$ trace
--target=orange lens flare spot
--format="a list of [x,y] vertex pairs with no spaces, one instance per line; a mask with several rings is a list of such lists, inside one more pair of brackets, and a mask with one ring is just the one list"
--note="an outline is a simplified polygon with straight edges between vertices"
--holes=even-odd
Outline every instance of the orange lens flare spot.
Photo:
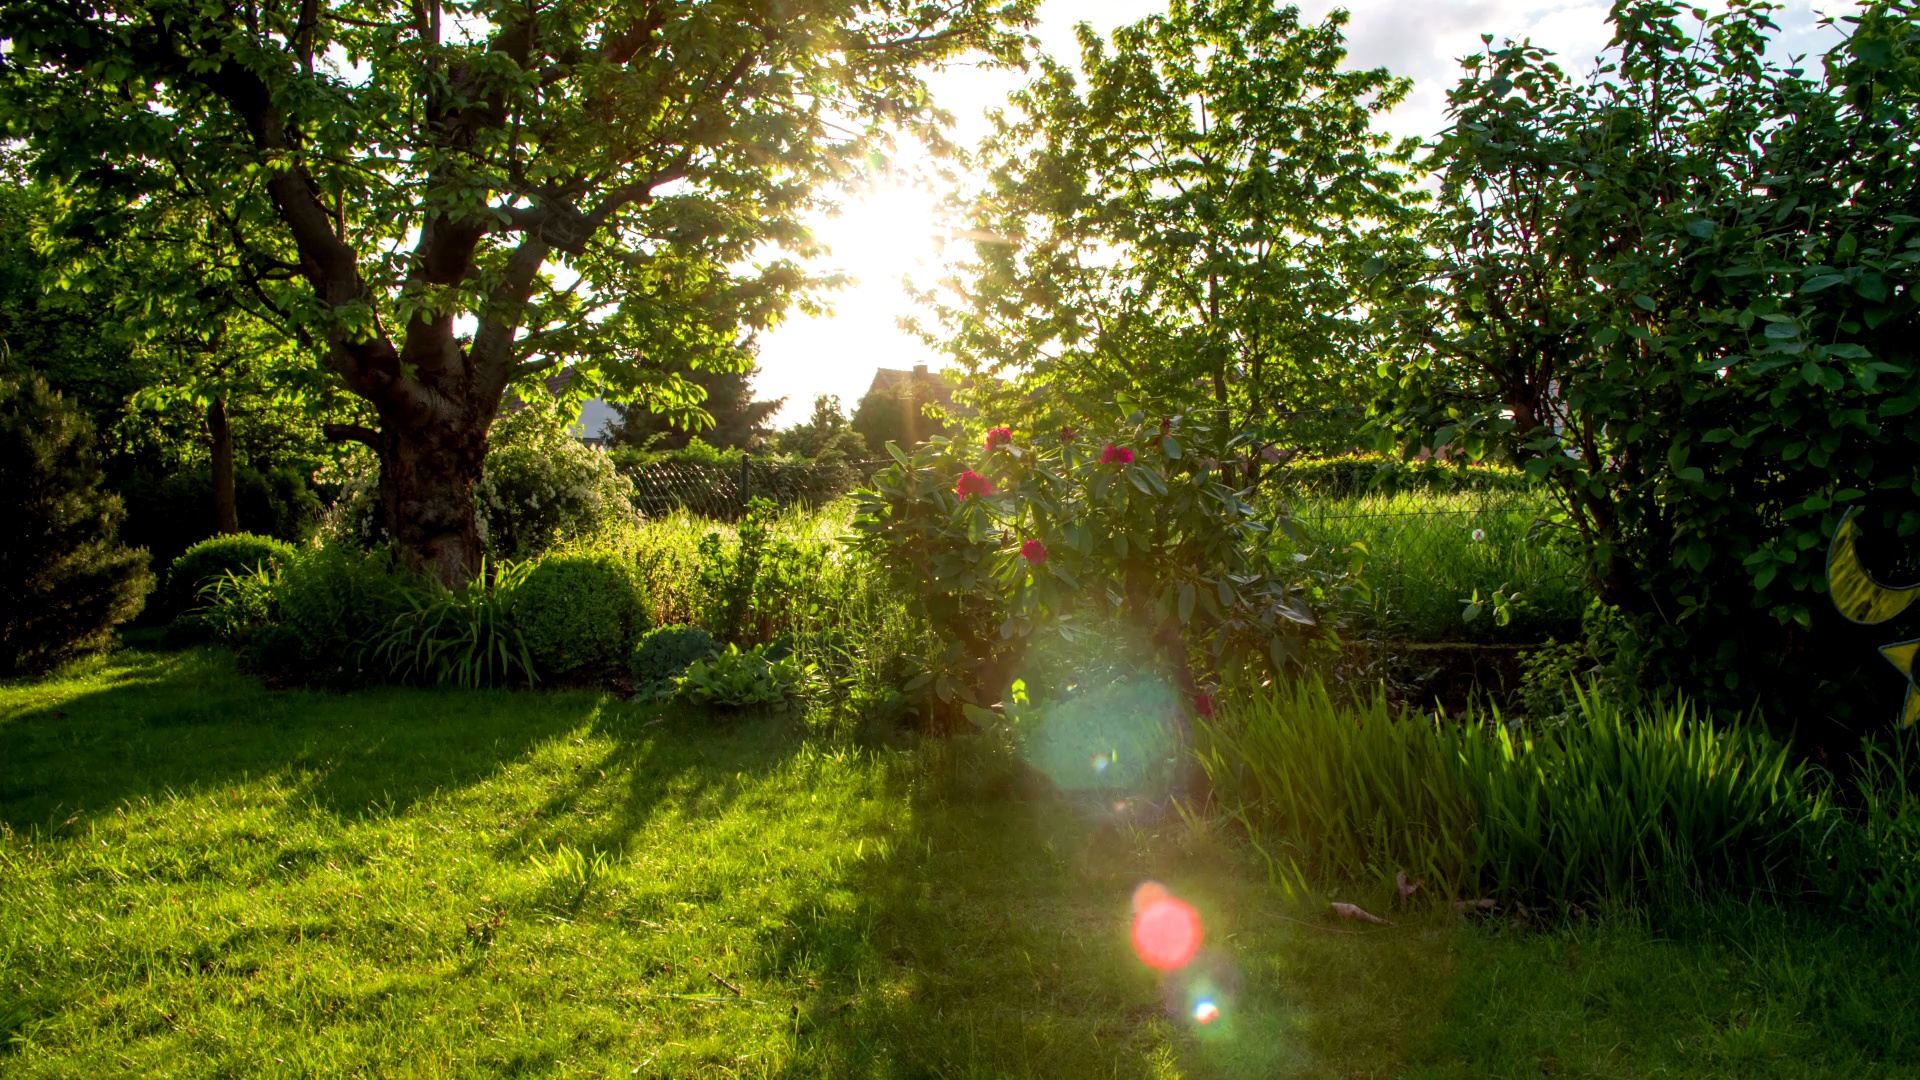
[[1142,904],[1136,892],[1136,910],[1132,927],[1132,943],[1136,953],[1144,963],[1159,970],[1174,971],[1194,960],[1202,944],[1203,932],[1199,915],[1189,904],[1165,894],[1164,887],[1155,886],[1161,894]]

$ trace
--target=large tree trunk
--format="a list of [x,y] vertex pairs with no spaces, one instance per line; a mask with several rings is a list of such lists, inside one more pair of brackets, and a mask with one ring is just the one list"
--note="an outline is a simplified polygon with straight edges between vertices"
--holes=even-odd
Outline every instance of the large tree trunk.
[[229,535],[240,532],[237,514],[233,433],[224,395],[216,395],[208,405],[207,422],[211,445],[211,467],[216,533]]
[[394,542],[423,570],[452,588],[469,581],[480,568],[482,550],[472,493],[481,474],[494,407],[435,409],[411,415],[383,414],[377,445],[381,460],[380,496],[385,523]]

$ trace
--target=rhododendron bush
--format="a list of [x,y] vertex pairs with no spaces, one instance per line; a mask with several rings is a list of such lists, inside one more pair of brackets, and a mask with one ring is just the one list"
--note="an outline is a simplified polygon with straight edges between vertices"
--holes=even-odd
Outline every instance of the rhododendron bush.
[[1253,437],[1216,428],[1198,414],[1149,419],[1137,411],[1109,429],[1028,433],[995,427],[982,444],[935,439],[911,455],[889,446],[895,461],[858,494],[854,544],[874,554],[900,588],[916,599],[947,646],[926,680],[947,711],[996,703],[1005,695],[1037,630],[1114,620],[1128,629],[1129,647],[1194,701],[1220,680],[1263,675],[1305,658],[1305,648],[1319,633],[1308,602],[1313,593],[1302,568],[1272,545],[1273,530],[1292,531],[1292,523],[1279,508],[1258,505],[1232,482],[1258,447]]

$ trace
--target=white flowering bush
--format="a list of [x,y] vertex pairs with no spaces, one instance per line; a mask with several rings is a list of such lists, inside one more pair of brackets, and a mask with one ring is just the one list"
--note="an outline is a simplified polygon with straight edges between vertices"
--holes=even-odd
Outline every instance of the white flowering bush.
[[539,400],[495,422],[483,474],[474,493],[479,528],[488,551],[497,558],[525,558],[565,541],[606,534],[634,521],[631,481],[619,473],[606,452],[583,444],[569,434],[569,420],[551,400]]

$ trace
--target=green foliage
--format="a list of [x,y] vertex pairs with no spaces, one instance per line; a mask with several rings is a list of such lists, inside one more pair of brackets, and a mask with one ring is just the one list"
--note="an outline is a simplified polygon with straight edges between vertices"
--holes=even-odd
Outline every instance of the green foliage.
[[675,696],[696,705],[735,708],[762,706],[784,707],[792,700],[804,694],[814,675],[812,668],[795,656],[772,657],[762,645],[743,652],[737,645],[729,644],[724,651],[692,662],[673,683]]
[[[647,402],[654,411],[695,408],[681,370],[742,368],[755,335],[824,281],[781,253],[810,254],[806,216],[828,205],[827,190],[901,133],[940,143],[939,122],[921,73],[964,54],[1008,64],[1021,58],[1031,0],[908,6],[888,0],[801,0],[771,14],[752,1],[646,9],[573,0],[536,9],[458,2],[443,22],[396,0],[318,0],[293,19],[177,0],[113,10],[22,0],[0,7],[0,38],[11,42],[0,84],[0,138],[28,141],[36,175],[71,189],[65,208],[104,227],[159,200],[182,207],[182,220],[234,249],[232,265],[273,325],[304,345],[375,422],[333,428],[384,456],[383,502],[400,545],[448,578],[471,572],[480,555],[467,495],[503,394],[571,358],[580,392]],[[132,304],[176,295],[174,276],[127,281]],[[329,58],[349,58],[349,78]]]
[[940,415],[929,413],[930,409],[943,411],[951,405],[950,390],[944,384],[942,375],[915,370],[893,383],[867,392],[859,399],[849,425],[851,431],[872,454],[878,455],[884,447],[892,445],[910,449],[918,448],[933,438],[958,435],[956,428]]
[[296,676],[316,684],[354,686],[379,681],[385,672],[367,665],[367,646],[383,639],[398,618],[410,609],[409,595],[425,587],[424,582],[406,571],[386,548],[366,552],[350,545],[326,544],[283,566],[274,593],[276,631],[255,651],[259,661],[274,661],[274,673]]
[[1277,870],[1301,887],[1309,875],[1390,881],[1401,870],[1444,895],[1587,903],[1643,895],[1673,898],[1676,890],[1702,886],[1790,889],[1806,870],[1806,852],[1834,813],[1805,765],[1792,765],[1787,749],[1750,728],[1717,729],[1685,705],[1657,704],[1635,716],[1602,699],[1582,695],[1577,717],[1523,734],[1499,718],[1452,720],[1399,712],[1379,693],[1351,705],[1336,701],[1323,684],[1309,679],[1261,693],[1202,726],[1202,760],[1219,794],[1235,807]]
[[[871,559],[844,546],[851,508],[840,502],[815,512],[794,508],[761,519],[760,556],[735,644],[772,646],[814,667],[818,678],[810,694],[809,723],[879,741],[891,738],[895,723],[909,718],[917,703],[900,692],[901,687],[927,670],[940,649],[929,638],[926,622],[909,610],[909,601]],[[729,606],[723,592],[738,588],[739,543],[736,528],[682,514],[647,520],[635,533],[633,557],[655,625],[698,623]]]
[[553,400],[538,398],[494,424],[482,477],[473,491],[479,525],[487,548],[498,559],[528,558],[568,541],[604,536],[633,523],[632,485],[605,452],[587,446],[570,435],[569,420]]
[[667,686],[684,673],[693,662],[713,656],[720,649],[712,635],[700,627],[677,624],[657,627],[642,635],[629,663],[634,687],[643,692]]
[[1920,741],[1911,730],[1863,743],[1853,783],[1857,797],[1847,816],[1823,837],[1822,851],[1830,866],[1826,885],[1839,901],[1871,919],[1906,931],[1920,924]]
[[[1551,506],[1538,494],[1488,492],[1426,495],[1414,493],[1295,503],[1294,512],[1309,539],[1297,549],[1330,566],[1346,566],[1345,587],[1330,595],[1322,610],[1347,635],[1374,640],[1457,641],[1536,643],[1553,636],[1568,641],[1580,636],[1584,612],[1592,598],[1577,554],[1568,551],[1544,525]],[[1507,600],[1502,621],[1494,597]],[[1481,609],[1466,619],[1477,602]]]
[[537,682],[533,657],[518,623],[517,589],[535,571],[535,564],[496,564],[491,570],[483,563],[481,573],[459,590],[450,590],[436,581],[425,580],[422,588],[401,592],[407,609],[395,618],[385,634],[368,648],[368,658],[384,666],[390,679],[400,683],[421,682],[475,689]]
[[1384,453],[1356,453],[1329,457],[1294,457],[1269,476],[1273,489],[1303,500],[1346,499],[1369,495],[1386,496],[1407,493],[1515,492],[1529,489],[1531,481],[1524,472],[1502,466],[1479,463],[1448,463],[1433,459],[1406,461]]
[[649,450],[672,450],[685,447],[696,437],[707,445],[723,449],[753,449],[766,440],[772,415],[780,409],[785,400],[754,401],[751,381],[760,372],[751,366],[726,370],[689,368],[683,365],[674,373],[698,392],[693,395],[697,413],[681,407],[655,413],[644,400],[621,408],[622,418],[610,428],[608,435],[615,444]]
[[822,463],[865,460],[871,451],[865,438],[853,428],[837,396],[821,395],[816,397],[812,412],[807,420],[775,433],[772,439],[772,448],[777,453]]
[[283,562],[263,559],[253,564],[222,570],[218,576],[205,580],[195,594],[197,603],[177,617],[168,625],[167,638],[170,645],[196,644],[209,639],[240,647],[248,645],[256,634],[277,624],[277,571]]
[[[697,585],[706,598],[706,610],[701,621],[720,641],[739,643],[746,633],[748,620],[753,605],[768,537],[767,521],[773,512],[773,505],[765,499],[754,499],[746,517],[737,527],[737,543],[729,549],[718,532],[709,532],[700,540]],[[767,599],[777,601],[777,593]]]
[[976,242],[925,336],[975,376],[968,400],[987,414],[1039,428],[1103,415],[1116,398],[1164,412],[1216,409],[1236,428],[1258,427],[1283,445],[1338,451],[1353,447],[1363,403],[1353,397],[1368,336],[1350,297],[1362,261],[1375,250],[1374,232],[1402,229],[1409,144],[1394,152],[1372,121],[1404,98],[1411,84],[1380,69],[1353,69],[1344,46],[1345,11],[1303,25],[1298,9],[1254,0],[1184,0],[1101,39],[1081,29],[1079,70],[1046,57],[976,154],[987,188],[969,207]]
[[[121,461],[133,460],[133,467],[119,471],[112,482],[127,506],[127,520],[122,532],[128,543],[148,547],[157,565],[168,565],[191,546],[216,535],[211,474],[206,462],[168,462],[169,453],[162,447],[144,446],[134,453],[121,456]],[[242,463],[235,470],[235,498],[238,517],[244,531],[290,543],[298,543],[311,538],[322,514],[321,503],[306,475],[294,466],[261,468]]]
[[637,638],[648,627],[647,613],[632,565],[623,557],[612,553],[552,554],[535,564],[511,589],[512,621],[524,638],[525,647],[540,674],[558,681],[596,678],[628,661]]
[[1906,0],[1872,3],[1847,20],[1847,39],[1807,69],[1769,48],[1776,30],[1769,5],[1736,2],[1692,30],[1682,25],[1686,9],[1637,0],[1613,7],[1614,39],[1591,77],[1579,82],[1528,42],[1491,44],[1448,97],[1454,122],[1425,164],[1439,184],[1438,211],[1417,244],[1381,252],[1378,303],[1402,335],[1381,373],[1397,430],[1429,445],[1510,461],[1555,489],[1603,599],[1633,619],[1652,682],[1673,682],[1731,710],[1758,701],[1805,732],[1835,721],[1859,727],[1858,702],[1882,694],[1872,640],[1847,631],[1824,597],[1824,551],[1841,512],[1865,505],[1867,531],[1905,539],[1920,535],[1920,463],[1910,450],[1920,427],[1911,343],[1920,337],[1920,308],[1913,291],[1920,268],[1920,161],[1911,118],[1920,102],[1920,18]]
[[169,569],[160,605],[167,614],[183,612],[193,605],[205,586],[230,574],[242,575],[261,569],[272,570],[291,561],[297,555],[292,545],[270,537],[242,533],[213,537],[195,544],[174,561]]
[[882,564],[895,588],[914,599],[948,647],[932,672],[934,695],[943,703],[991,704],[1004,693],[1034,631],[1070,618],[1117,619],[1133,629],[1138,663],[1159,668],[1189,694],[1215,673],[1269,670],[1302,660],[1317,633],[1304,576],[1276,550],[1270,526],[1292,524],[1249,503],[1230,481],[1231,460],[1244,454],[1245,440],[1190,414],[1151,422],[1137,412],[1111,427],[1061,435],[1013,436],[978,455],[939,439],[873,477],[873,490],[858,493],[854,543]]
[[82,414],[37,375],[20,376],[0,370],[0,504],[9,519],[0,531],[0,673],[43,670],[78,654],[103,647],[116,626],[138,614],[153,583],[146,551],[122,546],[115,538],[123,513],[119,498],[101,489],[102,474],[96,457],[93,427]]

